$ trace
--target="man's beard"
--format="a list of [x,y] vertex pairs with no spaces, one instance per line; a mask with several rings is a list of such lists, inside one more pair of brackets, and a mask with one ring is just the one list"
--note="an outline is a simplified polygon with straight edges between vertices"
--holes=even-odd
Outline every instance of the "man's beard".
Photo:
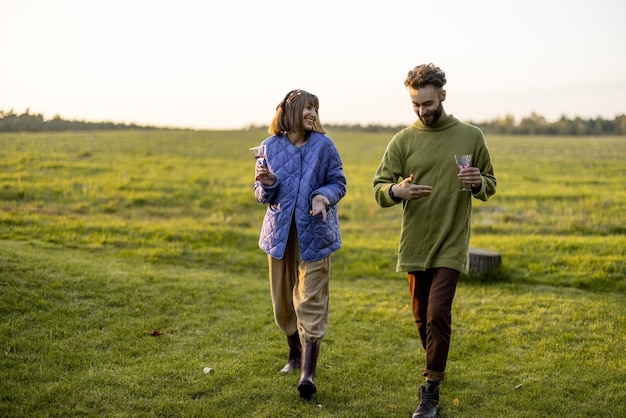
[[428,122],[424,119],[420,113],[418,113],[418,117],[422,123],[426,126],[431,126],[437,123],[440,117],[443,112],[443,106],[441,101],[440,101],[438,106],[436,110],[435,110],[430,114],[431,118]]

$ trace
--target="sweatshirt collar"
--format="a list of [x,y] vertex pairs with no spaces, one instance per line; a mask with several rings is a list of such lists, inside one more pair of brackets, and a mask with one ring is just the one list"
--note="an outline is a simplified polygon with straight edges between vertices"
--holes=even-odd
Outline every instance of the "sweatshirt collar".
[[427,131],[438,131],[447,129],[457,124],[458,120],[450,113],[447,118],[442,121],[438,121],[435,125],[431,126],[427,126],[422,123],[418,118],[412,125],[412,127],[420,130]]

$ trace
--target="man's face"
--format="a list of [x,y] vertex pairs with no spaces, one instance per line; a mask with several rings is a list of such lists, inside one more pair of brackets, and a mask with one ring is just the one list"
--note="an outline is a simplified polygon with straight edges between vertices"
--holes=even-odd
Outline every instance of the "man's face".
[[433,126],[439,119],[444,111],[442,103],[445,99],[446,92],[431,84],[418,89],[411,87],[409,89],[414,111],[418,117],[425,126]]

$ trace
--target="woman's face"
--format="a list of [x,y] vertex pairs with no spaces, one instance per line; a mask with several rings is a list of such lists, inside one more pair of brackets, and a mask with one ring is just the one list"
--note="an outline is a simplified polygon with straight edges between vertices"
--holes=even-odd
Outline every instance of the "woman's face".
[[303,123],[305,130],[312,130],[315,122],[317,118],[317,114],[318,110],[316,107],[309,103],[307,103],[304,108],[302,113]]

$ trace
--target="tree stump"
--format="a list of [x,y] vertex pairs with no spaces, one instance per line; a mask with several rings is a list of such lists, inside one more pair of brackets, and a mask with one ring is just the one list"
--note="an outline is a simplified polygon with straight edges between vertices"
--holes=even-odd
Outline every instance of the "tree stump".
[[469,248],[469,270],[470,274],[480,274],[485,273],[498,267],[501,263],[501,257],[500,253],[480,248]]

